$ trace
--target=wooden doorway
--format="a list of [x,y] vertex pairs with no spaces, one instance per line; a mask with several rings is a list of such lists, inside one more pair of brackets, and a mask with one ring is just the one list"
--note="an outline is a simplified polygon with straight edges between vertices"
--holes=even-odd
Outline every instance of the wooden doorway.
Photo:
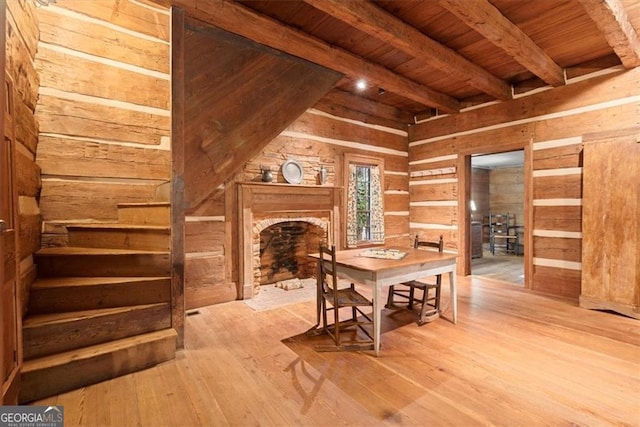
[[499,153],[522,150],[524,151],[523,170],[524,180],[523,209],[518,222],[523,228],[519,242],[522,250],[523,271],[524,275],[523,285],[526,289],[531,287],[532,259],[531,255],[532,233],[532,197],[531,192],[532,184],[532,159],[531,144],[519,142],[517,143],[501,145],[497,147],[488,145],[479,144],[465,152],[460,152],[458,161],[459,179],[458,208],[459,222],[459,263],[458,274],[466,276],[472,274],[472,212],[471,208],[472,164],[472,157],[476,155]]
[[524,150],[511,151],[471,156],[471,193],[470,200],[471,232],[471,274],[523,286],[524,282],[524,182]]

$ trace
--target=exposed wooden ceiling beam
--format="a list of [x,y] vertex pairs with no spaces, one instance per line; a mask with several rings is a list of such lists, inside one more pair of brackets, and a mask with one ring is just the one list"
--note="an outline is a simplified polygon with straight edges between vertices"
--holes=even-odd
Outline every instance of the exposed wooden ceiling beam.
[[620,59],[624,67],[628,69],[640,66],[640,38],[631,23],[623,6],[619,0],[579,0],[588,14],[604,35],[610,45]]
[[414,57],[425,60],[442,71],[500,100],[508,100],[512,98],[511,85],[468,60],[453,50],[446,47],[425,35],[415,28],[408,25],[399,19],[368,1],[320,0],[303,0],[315,8],[324,12]]
[[565,84],[564,72],[562,68],[554,62],[552,58],[538,46],[522,31],[514,24],[502,15],[500,11],[487,0],[438,0],[441,5],[494,44],[505,51],[523,66],[552,86],[559,86]]
[[385,68],[300,31],[296,30],[268,17],[257,13],[234,1],[224,0],[158,0],[158,3],[167,6],[176,6],[184,10],[187,15],[284,52],[288,53],[350,76],[354,78],[366,78],[370,84],[379,86],[426,106],[434,107],[448,113],[459,112],[460,105],[457,99],[429,88],[397,74]]
[[337,89],[334,89],[325,95],[324,99],[328,100],[338,105],[344,106],[348,108],[354,109],[363,113],[406,124],[413,122],[413,115],[409,113],[388,105],[387,105]]

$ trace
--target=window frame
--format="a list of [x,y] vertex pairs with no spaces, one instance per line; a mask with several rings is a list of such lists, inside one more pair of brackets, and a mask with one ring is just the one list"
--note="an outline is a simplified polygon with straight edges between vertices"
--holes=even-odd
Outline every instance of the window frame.
[[[380,157],[352,154],[348,153],[344,155],[343,172],[343,210],[342,214],[344,219],[341,229],[342,239],[344,247],[348,249],[347,232],[348,204],[349,175],[350,165],[372,167],[378,167],[380,174],[380,180],[381,190],[384,194],[385,185],[384,180],[384,159]],[[380,244],[374,243],[370,240],[358,240],[356,247],[364,247],[381,246]],[[382,197],[382,208],[384,213],[384,197]]]

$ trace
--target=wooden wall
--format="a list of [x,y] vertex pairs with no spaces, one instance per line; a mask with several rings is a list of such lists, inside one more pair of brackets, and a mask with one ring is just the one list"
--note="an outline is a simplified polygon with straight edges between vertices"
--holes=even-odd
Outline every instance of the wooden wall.
[[489,182],[490,204],[489,208],[492,213],[508,213],[515,216],[516,220],[516,224],[521,225],[524,219],[524,167],[501,167],[490,170]]
[[[455,143],[448,141],[419,145],[414,142],[412,147],[412,139],[415,134],[416,125],[409,130],[409,181],[410,203],[410,231],[412,235],[418,234],[424,239],[437,241],[442,234],[446,251],[456,251],[458,247],[458,169]],[[417,126],[421,129],[425,126]]]
[[34,66],[33,59],[36,54],[38,38],[38,23],[34,2],[26,1],[6,1],[7,8],[6,37],[6,69],[14,84],[14,103],[16,123],[15,133],[16,147],[16,183],[19,200],[18,207],[20,273],[19,286],[19,298],[22,312],[25,313],[29,287],[36,278],[36,269],[31,255],[40,248],[40,232],[41,218],[38,197],[41,188],[40,169],[36,162],[38,124],[34,115],[38,95],[39,77]]
[[384,158],[384,193],[385,227],[386,243],[404,245],[411,244],[408,233],[409,217],[408,207],[409,201],[407,165],[408,159],[407,133],[404,131],[372,125],[331,115],[315,109],[310,109],[284,131],[280,136],[275,139],[257,156],[245,165],[242,172],[236,179],[244,181],[259,180],[260,165],[269,165],[275,172],[275,182],[286,182],[281,173],[280,166],[288,159],[297,160],[303,165],[305,172],[302,184],[313,185],[319,184],[318,176],[321,165],[328,171],[327,186],[341,186],[345,172],[343,168],[344,154],[351,154]]
[[42,186],[40,208],[45,224],[44,246],[66,244],[57,232],[57,225],[75,221],[113,221],[117,219],[117,203],[157,201],[156,188],[170,179],[170,133],[169,14],[167,10],[128,0],[81,1],[59,0],[51,5],[37,9],[40,31],[36,64],[41,83],[36,113],[40,128],[37,162],[42,169]]
[[[467,251],[467,242],[458,233],[458,211],[465,212],[464,200],[458,197],[466,186],[465,158],[472,153],[525,149],[525,219],[527,227],[525,238],[527,286],[532,289],[553,294],[578,298],[581,274],[582,139],[591,133],[627,129],[638,125],[640,118],[640,69],[625,71],[613,69],[608,73],[574,79],[565,86],[542,91],[510,101],[426,121],[410,129],[411,216],[412,232],[433,229],[447,233],[455,248],[462,252]],[[418,178],[412,175],[425,170],[439,170],[444,173]]]
[[341,185],[343,174],[342,165],[344,154],[349,153],[380,157],[384,158],[385,206],[387,242],[391,244],[409,245],[409,199],[407,165],[408,159],[407,132],[372,125],[327,114],[315,109],[309,109],[245,165],[226,185],[224,194],[206,201],[206,211],[201,211],[198,217],[188,217],[186,222],[188,253],[185,268],[185,300],[188,308],[235,299],[237,295],[236,286],[238,275],[236,261],[238,255],[232,252],[234,239],[237,239],[236,182],[261,181],[260,166],[270,167],[274,173],[274,182],[285,183],[280,168],[287,159],[295,159],[304,166],[303,185],[318,185],[318,172],[321,165],[326,166],[328,173],[327,186]]

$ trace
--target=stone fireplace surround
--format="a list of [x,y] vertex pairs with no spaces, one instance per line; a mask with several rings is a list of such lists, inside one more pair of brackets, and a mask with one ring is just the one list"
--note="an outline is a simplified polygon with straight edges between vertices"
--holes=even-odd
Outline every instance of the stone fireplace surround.
[[259,281],[256,281],[256,269],[259,269],[260,231],[269,226],[284,221],[305,221],[317,225],[326,230],[326,238],[328,243],[340,246],[336,239],[340,234],[340,217],[342,210],[342,188],[338,187],[264,183],[238,183],[238,226],[238,263],[239,281],[242,299],[248,299],[254,297],[259,289]]

